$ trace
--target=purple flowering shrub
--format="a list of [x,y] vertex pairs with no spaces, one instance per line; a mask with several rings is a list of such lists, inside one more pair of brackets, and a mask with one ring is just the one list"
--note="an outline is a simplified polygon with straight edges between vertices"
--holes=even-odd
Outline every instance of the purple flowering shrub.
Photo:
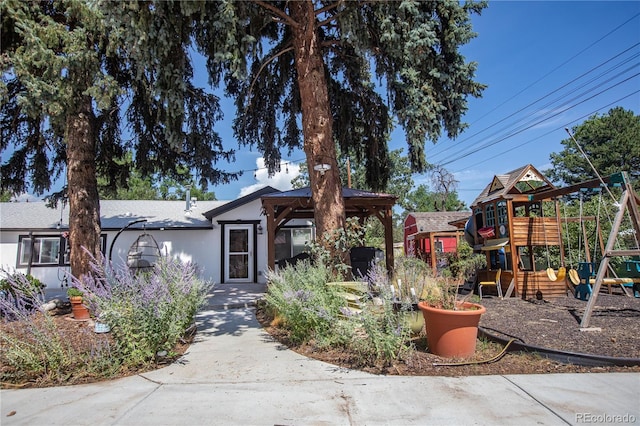
[[310,265],[307,260],[281,269],[276,272],[270,271],[267,276],[269,284],[265,298],[268,308],[284,319],[284,325],[290,332],[290,339],[297,344],[307,342],[312,339],[321,340],[329,336],[340,314],[340,310],[345,304],[345,299],[340,297],[335,290],[325,284],[335,280],[326,267],[315,265]]
[[169,355],[178,341],[193,323],[198,309],[203,306],[210,285],[200,279],[194,264],[173,259],[162,258],[151,271],[132,273],[125,267],[116,270],[111,265],[93,262],[93,274],[76,281],[74,285],[82,291],[90,309],[99,320],[109,325],[113,336],[118,344],[118,351],[128,365],[143,365],[154,361],[158,352],[166,351]]
[[46,375],[53,380],[68,374],[66,371],[73,365],[79,362],[67,340],[60,334],[51,317],[43,313],[41,306],[44,299],[42,291],[43,286],[33,278],[19,273],[7,275],[2,281],[2,288],[0,296],[0,312],[4,326],[8,331],[13,327],[20,327],[19,337],[15,334],[7,332],[0,333],[0,363],[12,367],[10,371],[3,372],[2,381],[12,382],[26,380],[39,376]]
[[[315,345],[337,348],[349,347],[359,358],[364,365],[371,362],[389,362],[396,359],[410,347],[409,336],[410,329],[405,319],[395,313],[389,295],[376,292],[375,297],[382,300],[382,304],[373,304],[373,293],[369,301],[365,300],[359,313],[347,308],[345,298],[339,294],[339,287],[325,285],[337,279],[331,275],[328,268],[320,265],[309,265],[306,261],[268,274],[269,285],[265,299],[268,308],[283,320],[283,325],[289,332],[289,337],[294,344],[302,344],[313,340]],[[372,288],[376,286],[389,288],[387,272],[377,267],[372,269],[369,277]]]

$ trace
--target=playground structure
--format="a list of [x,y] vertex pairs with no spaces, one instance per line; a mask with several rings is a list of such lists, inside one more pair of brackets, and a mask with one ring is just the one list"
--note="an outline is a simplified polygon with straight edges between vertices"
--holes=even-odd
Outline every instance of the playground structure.
[[[558,201],[549,196],[540,196],[546,192],[556,190],[555,186],[530,164],[502,175],[496,175],[471,205],[473,216],[466,226],[465,236],[476,251],[485,253],[487,258],[487,270],[478,272],[479,281],[489,282],[494,280],[498,270],[502,271],[496,287],[506,298],[516,294],[524,298],[554,298],[566,295],[566,282],[550,278],[540,262],[539,254],[555,246],[559,252],[561,264],[564,264],[564,254],[561,231],[561,220],[558,210]],[[554,202],[556,214],[552,215],[543,214],[546,203]],[[539,197],[534,201],[533,196]]]
[[[577,297],[588,302],[581,323],[581,327],[588,327],[591,313],[602,285],[611,286],[618,285],[627,296],[631,296],[626,287],[635,285],[634,291],[640,290],[640,248],[638,244],[640,233],[639,197],[634,191],[625,173],[616,173],[608,177],[595,179],[562,188],[556,188],[530,164],[495,178],[472,204],[473,216],[467,225],[469,235],[473,240],[475,250],[486,252],[488,268],[479,274],[480,281],[491,281],[498,270],[502,270],[501,279],[497,286],[508,297],[515,293],[523,298],[535,297],[539,299],[565,296],[569,288]],[[583,224],[585,217],[575,218],[560,217],[559,198],[588,189],[611,194],[609,187],[620,187],[623,195],[616,204],[618,208],[605,248],[598,217],[589,217],[596,220],[596,236],[600,241],[601,260],[597,263],[591,257]],[[577,269],[567,268],[562,235],[562,223],[580,220],[585,246],[585,261],[579,262]],[[614,249],[626,214],[630,219],[635,247],[630,249]],[[549,248],[554,246],[559,254],[560,266],[557,271],[549,266]],[[610,259],[616,257],[633,258],[622,263],[624,267],[616,272],[610,266]],[[545,203],[555,203],[555,215],[545,215]],[[542,266],[541,253],[547,252],[547,267]],[[594,246],[594,257],[598,242]]]

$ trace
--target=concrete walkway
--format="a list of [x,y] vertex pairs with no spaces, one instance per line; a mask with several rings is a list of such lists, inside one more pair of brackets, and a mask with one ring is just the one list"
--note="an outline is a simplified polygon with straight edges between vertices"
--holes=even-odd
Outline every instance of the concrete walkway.
[[255,318],[251,304],[264,293],[264,286],[253,285],[217,285],[208,301],[208,305],[198,316],[199,331],[195,342],[180,361],[162,369],[126,378],[93,384],[41,389],[1,390],[0,424],[5,425],[442,425],[525,425],[640,424],[640,375],[629,373],[441,377],[378,376],[341,368],[304,357],[280,345],[261,329]]

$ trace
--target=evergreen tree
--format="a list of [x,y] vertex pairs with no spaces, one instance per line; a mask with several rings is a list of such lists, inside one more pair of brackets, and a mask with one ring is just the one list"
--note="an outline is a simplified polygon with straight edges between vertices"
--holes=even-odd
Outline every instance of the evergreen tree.
[[[66,194],[53,194],[52,201],[62,196],[68,197],[72,274],[78,277],[90,272],[89,256],[98,256],[100,248],[100,218],[97,176],[103,176],[112,188],[125,187],[131,172],[128,163],[122,160],[129,149],[135,152],[135,167],[143,177],[158,173],[175,176],[185,168],[194,169],[201,183],[228,182],[236,176],[212,168],[217,161],[232,159],[233,151],[223,151],[220,139],[212,129],[215,121],[220,118],[218,99],[191,84],[193,73],[189,58],[188,48],[192,26],[192,3],[89,2],[77,0],[40,1],[5,0],[1,3],[2,37],[0,126],[1,130],[0,153],[10,152],[0,167],[2,178],[0,189],[16,194],[25,192],[30,182],[32,191],[39,195],[50,189],[54,180],[66,172]],[[133,140],[123,140],[121,134],[126,123]]]
[[[352,155],[354,163],[364,166],[368,186],[374,190],[383,189],[390,175],[387,142],[393,116],[405,130],[412,171],[424,171],[427,167],[424,147],[426,140],[437,141],[443,131],[453,138],[464,128],[461,118],[467,108],[467,96],[480,96],[483,86],[473,80],[476,65],[465,60],[458,49],[472,38],[470,13],[480,13],[485,3],[448,1],[391,1],[385,2],[300,0],[271,2],[255,0],[250,2],[232,1],[208,3],[208,19],[199,20],[196,39],[201,51],[208,59],[208,68],[213,80],[220,81],[220,75],[225,73],[227,93],[235,97],[238,111],[234,129],[241,144],[257,145],[271,174],[279,170],[282,150],[302,146],[306,155],[318,234],[344,227],[345,219],[336,147]],[[314,166],[327,163],[331,168],[323,174],[314,171]],[[228,37],[219,37],[223,30]]]
[[[583,123],[573,128],[573,135],[588,158],[600,175],[604,177],[620,171],[627,171],[636,190],[640,189],[640,117],[629,110],[625,110],[621,107],[617,107],[610,110],[603,116],[594,115]],[[545,175],[555,182],[563,183],[569,185],[593,179],[597,177],[588,162],[582,154],[573,139],[569,137],[561,142],[564,148],[561,152],[551,154],[550,159],[553,166],[550,170],[544,171]]]

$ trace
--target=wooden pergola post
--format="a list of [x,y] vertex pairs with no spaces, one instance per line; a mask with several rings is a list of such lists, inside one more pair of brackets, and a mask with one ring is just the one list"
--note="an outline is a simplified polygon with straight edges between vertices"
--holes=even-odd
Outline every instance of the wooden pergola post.
[[[264,212],[267,217],[267,227],[268,245],[267,264],[270,269],[275,269],[275,238],[280,227],[292,219],[314,219],[314,208],[309,187],[290,191],[268,194],[261,197]],[[397,198],[393,195],[372,193],[349,188],[342,188],[347,218],[356,217],[363,220],[368,217],[375,216],[383,224],[385,236],[386,268],[390,273],[393,269],[394,262],[393,243],[393,219],[392,208]]]

